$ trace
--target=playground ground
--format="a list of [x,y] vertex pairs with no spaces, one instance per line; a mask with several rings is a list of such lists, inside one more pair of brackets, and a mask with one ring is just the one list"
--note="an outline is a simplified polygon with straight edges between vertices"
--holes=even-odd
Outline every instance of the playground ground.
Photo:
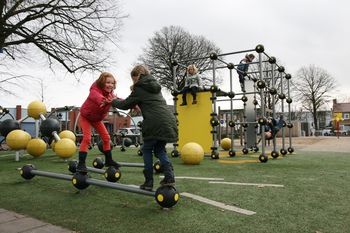
[[[345,136],[341,137],[331,136],[324,136],[314,137],[310,136],[312,137],[296,137],[292,138],[292,145],[295,149],[297,151],[319,151],[340,152],[349,152],[350,154],[350,137]],[[277,144],[281,146],[281,139],[277,139]],[[288,148],[289,145],[289,141],[287,137],[286,144]]]
[[[13,232],[34,233],[48,232],[55,233],[81,232],[79,231],[75,231],[53,225],[44,221],[39,220],[35,218],[28,216],[28,211],[26,208],[22,208],[16,207],[16,204],[13,204],[14,209],[24,210],[22,211],[26,214],[21,214],[2,208],[4,207],[1,203],[6,200],[0,200],[0,232],[9,233]],[[293,146],[297,154],[301,154],[309,152],[317,152],[315,153],[310,153],[311,157],[316,156],[320,153],[320,158],[324,160],[329,157],[333,153],[323,153],[326,152],[334,152],[337,157],[337,153],[341,153],[346,159],[350,153],[350,137],[339,137],[341,138],[333,137],[300,137],[298,138],[293,138]],[[328,228],[317,222],[317,217],[314,216],[314,223],[310,223],[310,225],[316,225],[320,224],[319,228],[315,227],[311,229],[304,226],[301,231],[297,230],[299,227],[294,227],[280,228],[276,227],[276,232],[282,230],[287,230],[286,232],[291,232],[286,229],[294,229],[293,232],[301,232],[304,230],[307,230],[303,232],[316,232],[320,233],[331,232],[347,232],[346,229],[350,226],[346,223],[338,228],[332,228],[332,231],[322,230],[322,228],[330,230]],[[315,173],[315,177],[311,177],[307,178],[307,174],[305,172],[304,177],[301,181],[302,183],[306,181],[306,179],[314,180],[317,175]],[[323,177],[327,175],[327,171],[326,167],[321,169]],[[267,232],[262,229],[256,229],[249,232]],[[333,199],[333,203],[331,209],[335,208],[337,201]],[[327,212],[327,207],[321,206],[320,210]],[[292,208],[289,203],[287,208],[291,208],[290,211],[295,212]],[[315,184],[314,188],[322,189],[323,188],[316,185]],[[343,192],[344,190],[340,191],[341,187],[336,185],[333,187],[339,187],[339,192]],[[330,177],[336,174],[330,171]],[[277,142],[280,146],[281,140],[279,138]],[[349,179],[349,177],[343,177],[343,173],[342,176],[344,180]],[[335,225],[337,224],[329,222],[328,225]],[[229,229],[227,229],[227,232],[236,232]],[[286,141],[286,147],[289,147],[288,141]],[[198,232],[192,229],[188,232]],[[74,210],[70,214],[75,215]],[[220,232],[226,232],[221,228]],[[130,207],[124,206],[121,208],[128,208]],[[215,215],[218,215],[218,212],[214,212]],[[45,217],[39,217],[44,219],[48,219]],[[295,224],[299,224],[297,219]],[[305,201],[305,205],[308,205],[306,200]],[[152,232],[158,232],[153,229]],[[4,182],[5,185],[10,183]],[[315,209],[320,207],[314,206]],[[38,208],[42,208],[39,204]],[[259,210],[257,211],[263,212],[263,210]],[[277,213],[272,213],[270,214],[274,215]],[[286,215],[286,219],[290,218]],[[329,221],[335,221],[333,215],[333,220]],[[244,204],[249,206],[249,203]],[[317,193],[318,196],[322,194]],[[164,215],[170,215],[165,213],[164,213]],[[342,221],[341,218],[337,220]],[[338,167],[334,167],[333,170]],[[47,189],[42,191],[48,191]],[[335,196],[334,198],[340,198]],[[278,201],[277,201],[276,205],[278,205]],[[254,208],[251,205],[250,208]],[[307,211],[311,211],[309,208]],[[155,212],[152,209],[151,212]],[[282,212],[279,214],[283,214],[283,210]],[[35,215],[41,215],[36,213]],[[175,216],[175,213],[171,214]],[[273,221],[271,218],[269,221]],[[241,233],[241,230],[237,231]],[[156,214],[158,217],[159,213]],[[297,205],[301,203],[296,203]],[[237,217],[240,219],[242,217]],[[179,232],[184,232],[180,230]],[[38,187],[36,183],[37,189]],[[308,198],[302,197],[306,199]],[[328,202],[328,200],[324,202]],[[324,218],[327,219],[328,217]]]

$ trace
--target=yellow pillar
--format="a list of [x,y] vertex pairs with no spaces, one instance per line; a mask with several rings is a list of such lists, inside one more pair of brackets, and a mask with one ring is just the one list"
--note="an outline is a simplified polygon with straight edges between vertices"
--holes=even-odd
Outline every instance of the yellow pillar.
[[178,143],[180,152],[184,144],[190,142],[194,142],[200,144],[203,148],[205,153],[209,154],[211,153],[212,139],[212,127],[210,123],[212,108],[212,103],[210,99],[212,95],[210,91],[203,92],[197,92],[197,104],[192,104],[192,96],[189,92],[187,95],[187,105],[183,106],[180,106],[182,98],[182,94],[179,94],[177,104],[178,120],[179,124],[178,128],[179,132],[179,139]]

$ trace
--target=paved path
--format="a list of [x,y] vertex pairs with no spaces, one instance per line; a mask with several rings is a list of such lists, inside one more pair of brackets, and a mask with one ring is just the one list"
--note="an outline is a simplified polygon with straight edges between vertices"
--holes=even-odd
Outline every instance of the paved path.
[[[338,152],[349,152],[350,154],[350,137],[346,136],[347,137],[341,137],[337,138],[336,136],[320,136],[318,137],[298,137],[292,138],[292,144],[296,151],[317,151]],[[289,144],[288,138],[286,141],[288,148]],[[280,138],[278,141],[280,145]]]
[[43,222],[33,218],[0,208],[0,233],[71,233],[75,232],[47,223]]

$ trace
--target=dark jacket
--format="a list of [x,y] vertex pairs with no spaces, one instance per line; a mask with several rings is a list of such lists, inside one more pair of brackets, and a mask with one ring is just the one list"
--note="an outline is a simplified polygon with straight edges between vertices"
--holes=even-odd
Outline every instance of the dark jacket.
[[167,105],[165,100],[162,95],[161,91],[161,87],[155,79],[150,75],[146,76],[141,76],[138,82],[135,83],[134,88],[132,92],[125,100],[121,101],[116,99],[112,101],[112,106],[124,110],[132,108],[137,104],[141,110],[143,118],[142,129],[142,135],[144,140],[162,140],[168,142],[176,142],[178,139],[178,131],[175,116],[171,112]]
[[90,92],[89,95],[83,104],[80,109],[80,114],[87,119],[92,122],[96,122],[101,121],[106,117],[109,110],[112,104],[108,104],[102,107],[101,106],[103,100],[107,98],[113,99],[116,96],[112,93],[113,92],[109,93],[99,88],[96,84],[96,82],[94,82],[90,88]]

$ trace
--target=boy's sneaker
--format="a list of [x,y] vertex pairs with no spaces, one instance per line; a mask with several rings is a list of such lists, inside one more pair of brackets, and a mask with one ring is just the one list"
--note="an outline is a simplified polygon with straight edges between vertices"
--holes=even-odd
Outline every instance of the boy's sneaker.
[[165,178],[161,180],[160,183],[161,186],[174,186],[175,184],[175,179],[173,178]]
[[188,104],[186,103],[181,103],[180,106],[184,106]]
[[152,191],[153,187],[153,181],[146,181],[144,184],[140,185],[140,189],[147,190],[148,191]]
[[197,100],[193,100],[192,104],[197,104]]
[[106,161],[105,164],[106,167],[111,167],[111,166],[119,170],[120,166],[121,165],[113,160],[110,161]]
[[87,173],[88,171],[85,163],[81,163],[79,162],[77,166],[76,171],[80,173]]

